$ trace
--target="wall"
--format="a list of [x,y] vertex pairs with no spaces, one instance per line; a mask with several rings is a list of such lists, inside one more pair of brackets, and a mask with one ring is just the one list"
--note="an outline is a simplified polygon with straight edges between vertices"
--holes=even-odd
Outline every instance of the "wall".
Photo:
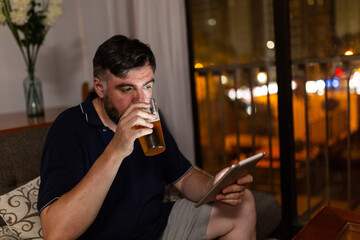
[[[89,81],[90,71],[85,72],[82,57],[84,53],[82,53],[81,42],[79,27],[79,13],[83,15],[84,31],[84,37],[86,37],[86,54],[88,58],[87,64],[91,64],[91,59],[98,44],[106,38],[109,34],[109,30],[107,22],[106,5],[97,3],[98,1],[91,0],[83,1],[64,1],[64,13],[50,30],[40,50],[36,67],[36,74],[41,79],[43,87],[44,104],[46,108],[57,106],[71,106],[81,102],[81,84],[85,81]],[[2,86],[0,89],[0,114],[5,113],[16,112],[25,110],[24,98],[22,82],[26,74],[26,67],[24,61],[11,33],[7,26],[0,26],[0,81]],[[80,10],[77,14],[77,5],[83,9],[86,1],[86,9]],[[89,65],[87,70],[91,70],[91,65]]]
[[[129,0],[63,0],[63,14],[50,30],[40,51],[36,67],[36,73],[42,82],[45,108],[60,106],[72,106],[81,102],[81,84],[87,80],[92,86],[92,58],[99,44],[114,34],[122,34],[130,37],[134,36],[145,42],[150,44],[157,59],[157,70],[155,74],[156,79],[171,79],[172,83],[168,81],[157,81],[154,93],[155,97],[160,100],[159,104],[166,116],[169,127],[185,156],[194,162],[194,150],[192,126],[192,120],[186,39],[185,20],[180,22],[181,27],[173,27],[169,25],[170,36],[177,37],[173,33],[181,35],[181,45],[170,45],[173,51],[168,51],[160,40],[164,40],[162,36],[164,26],[144,24],[150,22],[159,21],[154,14],[150,14],[147,5],[153,6],[157,11],[162,11],[162,14],[174,21],[174,14],[169,15],[169,10],[177,12],[181,20],[184,1],[178,0],[169,3],[157,1],[141,0],[137,1]],[[24,61],[10,31],[7,26],[0,26],[0,81],[1,85],[0,92],[0,114],[25,111],[25,103],[22,82],[26,75],[26,69]],[[179,65],[174,64],[166,58],[179,58],[179,49],[185,60]],[[151,36],[145,36],[144,31],[134,31],[148,27],[148,33],[157,32]],[[169,21],[165,18],[162,23],[167,25]],[[183,132],[184,128],[189,130]]]

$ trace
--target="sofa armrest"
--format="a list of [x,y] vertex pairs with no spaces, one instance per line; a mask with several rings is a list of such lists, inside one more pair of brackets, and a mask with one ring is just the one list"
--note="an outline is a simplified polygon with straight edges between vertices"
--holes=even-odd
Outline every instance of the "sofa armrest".
[[256,228],[257,236],[257,240],[261,240],[266,238],[270,233],[274,232],[280,223],[281,219],[281,208],[278,202],[274,196],[265,193],[252,190],[255,201],[257,219]]

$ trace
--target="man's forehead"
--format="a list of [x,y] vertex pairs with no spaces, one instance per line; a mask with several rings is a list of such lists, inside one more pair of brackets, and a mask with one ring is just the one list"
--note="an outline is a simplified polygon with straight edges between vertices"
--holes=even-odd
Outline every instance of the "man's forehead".
[[121,82],[117,82],[119,83],[115,85],[119,87],[126,86],[137,86],[141,87],[155,82],[155,80],[153,77],[152,79],[145,81],[142,80],[140,81],[132,79],[122,79]]
[[108,81],[115,83],[125,83],[137,85],[138,84],[144,84],[150,81],[154,80],[154,74],[151,68],[149,69],[136,69],[130,70],[126,76],[127,77],[118,77],[112,74],[111,75],[108,79]]
[[150,65],[146,65],[141,67],[130,69],[127,74],[126,73],[125,79],[130,78],[136,78],[149,77],[153,78],[154,74],[153,70]]

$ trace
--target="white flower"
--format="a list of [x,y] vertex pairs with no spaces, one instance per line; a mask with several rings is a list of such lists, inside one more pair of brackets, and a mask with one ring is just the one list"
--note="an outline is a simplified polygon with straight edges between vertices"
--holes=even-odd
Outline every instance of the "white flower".
[[10,13],[10,15],[11,21],[15,24],[19,26],[21,26],[28,22],[29,16],[27,15],[27,11],[15,10]]
[[12,3],[12,9],[16,11],[17,10],[27,12],[30,10],[31,6],[31,0],[13,0]]
[[61,7],[57,5],[50,5],[48,9],[45,13],[46,18],[44,20],[44,24],[47,26],[52,26],[55,22],[57,18],[61,16],[63,12]]

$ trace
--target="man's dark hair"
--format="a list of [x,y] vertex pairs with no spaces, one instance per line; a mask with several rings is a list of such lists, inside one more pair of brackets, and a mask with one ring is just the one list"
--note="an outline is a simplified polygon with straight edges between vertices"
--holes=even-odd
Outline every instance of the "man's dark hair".
[[143,43],[136,39],[130,39],[124,36],[120,35],[115,35],[109,39],[99,46],[97,50],[93,59],[93,71],[94,77],[104,80],[107,70],[114,75],[121,78],[125,78],[130,70],[136,68],[144,66],[148,63],[152,68],[154,73],[156,68],[156,63],[154,55],[149,46]]

